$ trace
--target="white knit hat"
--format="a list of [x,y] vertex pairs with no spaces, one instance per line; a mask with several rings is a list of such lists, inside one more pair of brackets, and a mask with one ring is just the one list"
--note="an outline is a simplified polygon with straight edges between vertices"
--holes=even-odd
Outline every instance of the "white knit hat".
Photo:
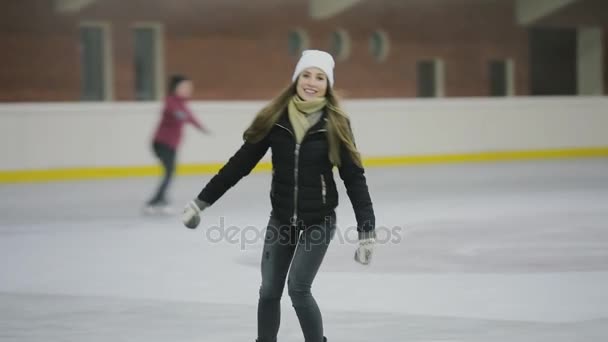
[[333,71],[335,64],[333,57],[328,53],[324,51],[318,50],[304,50],[295,68],[294,75],[293,73],[292,81],[296,81],[299,76],[306,68],[315,67],[321,69],[326,75],[328,79],[330,87],[333,87],[334,83],[334,76]]

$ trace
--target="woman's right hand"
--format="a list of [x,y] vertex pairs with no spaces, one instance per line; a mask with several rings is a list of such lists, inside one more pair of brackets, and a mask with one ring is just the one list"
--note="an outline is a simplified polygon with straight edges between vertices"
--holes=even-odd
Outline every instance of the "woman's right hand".
[[187,228],[193,229],[197,228],[197,227],[200,222],[200,212],[209,205],[205,202],[201,201],[198,199],[194,199],[187,204],[184,209],[182,215],[182,220],[184,224]]

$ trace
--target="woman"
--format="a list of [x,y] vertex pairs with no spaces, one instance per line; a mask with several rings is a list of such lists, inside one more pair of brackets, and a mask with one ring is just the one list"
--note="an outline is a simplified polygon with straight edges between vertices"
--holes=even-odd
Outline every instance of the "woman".
[[166,197],[166,193],[175,172],[176,160],[176,152],[181,141],[182,133],[184,124],[189,123],[193,125],[203,133],[209,133],[207,129],[197,120],[187,106],[187,101],[192,96],[193,88],[193,84],[191,80],[181,75],[173,75],[169,82],[169,94],[165,101],[161,119],[153,139],[153,151],[161,163],[163,170],[163,177],[157,191],[154,195],[147,203],[145,212],[150,214],[159,213],[170,213],[171,211]]
[[338,194],[331,169],[336,166],[345,185],[357,218],[360,244],[355,254],[355,260],[363,264],[369,264],[375,240],[374,234],[375,222],[373,209],[359,153],[356,149],[348,119],[340,107],[332,88],[334,84],[333,70],[334,60],[328,53],[316,50],[303,51],[292,78],[292,84],[260,111],[244,134],[244,144],[195,199],[186,206],[183,215],[184,225],[195,229],[200,220],[200,212],[215,202],[231,187],[250,172],[271,147],[272,152],[273,176],[271,190],[272,211],[265,238],[261,267],[262,281],[258,306],[258,342],[276,342],[280,320],[280,301],[287,276],[288,290],[306,342],[325,342],[321,313],[310,291],[312,283],[322,262],[335,229],[335,209],[338,203]]

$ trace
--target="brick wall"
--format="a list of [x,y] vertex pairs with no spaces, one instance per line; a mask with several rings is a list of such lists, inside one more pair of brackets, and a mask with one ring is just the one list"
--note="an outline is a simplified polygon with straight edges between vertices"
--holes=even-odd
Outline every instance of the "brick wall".
[[[246,3],[236,0],[174,0],[100,0],[77,14],[55,14],[51,1],[23,0],[3,3],[0,18],[0,43],[2,47],[2,68],[0,72],[0,101],[18,101],[77,100],[80,95],[80,71],[78,29],[80,21],[103,21],[112,24],[115,99],[120,100],[134,100],[133,49],[132,25],[137,22],[163,22],[165,32],[165,71],[167,75],[176,72],[188,74],[196,83],[196,99],[261,99],[271,97],[289,82],[296,59],[287,53],[287,33],[294,28],[304,29],[310,37],[311,48],[328,49],[331,32],[338,28],[346,29],[352,40],[352,51],[350,57],[336,64],[336,87],[348,97],[412,97],[416,95],[416,62],[421,59],[442,58],[446,64],[446,96],[484,96],[488,94],[488,60],[513,57],[516,68],[516,94],[528,95],[528,44],[526,30],[515,23],[514,8],[511,1],[466,0],[458,4],[451,0],[412,0],[408,1],[374,0],[363,1],[343,13],[326,20],[313,20],[308,16],[308,0],[258,0]],[[390,53],[385,61],[377,63],[369,53],[369,36],[377,29],[383,29],[390,38]]]
[[79,99],[79,59],[77,21],[72,18],[60,18],[52,14],[51,2],[43,1],[29,1],[11,1],[3,3],[0,18],[0,44],[1,48],[0,59],[0,101],[34,101],[71,100]]

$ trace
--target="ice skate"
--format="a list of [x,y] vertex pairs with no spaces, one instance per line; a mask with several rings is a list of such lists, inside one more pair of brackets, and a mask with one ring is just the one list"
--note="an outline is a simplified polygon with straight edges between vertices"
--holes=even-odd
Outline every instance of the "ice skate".
[[151,201],[144,207],[143,211],[145,215],[156,216],[170,216],[175,214],[176,210],[165,200],[159,200],[155,201]]

